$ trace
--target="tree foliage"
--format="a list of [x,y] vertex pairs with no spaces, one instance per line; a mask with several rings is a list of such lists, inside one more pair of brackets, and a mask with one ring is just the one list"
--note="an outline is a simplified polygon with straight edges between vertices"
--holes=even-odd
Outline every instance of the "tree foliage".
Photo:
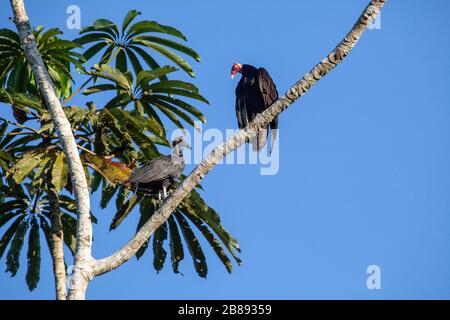
[[[99,61],[100,64],[112,64],[123,73],[132,68],[137,75],[146,68],[153,70],[159,69],[161,66],[154,57],[149,52],[155,53],[165,58],[182,69],[192,77],[196,76],[191,66],[179,53],[184,54],[200,62],[200,57],[194,50],[179,42],[180,40],[187,41],[187,39],[182,32],[172,27],[160,24],[155,21],[150,21],[146,20],[134,23],[133,22],[141,13],[135,10],[131,10],[125,15],[121,27],[107,19],[96,19],[91,26],[86,27],[81,30],[80,35],[75,41],[83,46],[92,45],[82,53],[88,60],[100,53],[101,57]],[[167,79],[166,75],[161,75],[161,79]],[[174,38],[178,40],[170,39]]]
[[[187,39],[178,29],[147,20],[135,22],[140,13],[133,10],[128,12],[120,27],[107,19],[96,19],[93,24],[81,30],[79,37],[72,41],[63,39],[60,29],[37,27],[34,33],[46,66],[56,86],[56,91],[62,101],[66,101],[64,111],[72,127],[92,193],[101,192],[100,207],[116,208],[110,224],[110,230],[117,229],[130,214],[140,214],[137,230],[152,216],[158,205],[156,199],[129,191],[125,183],[134,168],[160,155],[161,148],[167,152],[169,145],[166,126],[168,121],[178,127],[194,126],[194,120],[207,121],[197,105],[208,103],[194,84],[176,78],[179,69],[194,77],[193,67],[180,55],[200,61],[198,54],[183,43]],[[39,282],[42,240],[51,252],[52,240],[52,217],[55,213],[49,203],[49,192],[56,193],[59,204],[66,248],[73,254],[76,240],[76,206],[73,199],[69,169],[49,114],[36,85],[33,74],[21,47],[17,33],[8,29],[0,29],[0,108],[12,107],[12,116],[0,117],[0,260],[4,255],[8,272],[14,277],[19,270],[21,253],[26,250],[27,260],[26,283],[31,291]],[[198,191],[193,191],[177,209],[173,218],[169,219],[137,254],[138,259],[148,251],[153,251],[153,267],[158,272],[162,270],[169,255],[173,272],[180,273],[180,263],[188,251],[198,275],[205,278],[207,274],[207,262],[200,239],[210,246],[228,271],[232,272],[232,264],[228,254],[240,264],[238,243],[223,226],[218,213],[206,204]],[[85,107],[68,103],[78,92],[80,99],[110,96],[110,100],[99,108],[94,101],[85,101]],[[83,84],[76,89],[75,80]],[[164,65],[159,61],[167,61],[171,65]],[[92,61],[92,68],[86,67]]]

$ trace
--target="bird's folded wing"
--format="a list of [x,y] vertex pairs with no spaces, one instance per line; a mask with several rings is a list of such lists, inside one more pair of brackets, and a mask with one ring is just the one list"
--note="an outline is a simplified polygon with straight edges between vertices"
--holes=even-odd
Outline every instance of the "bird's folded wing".
[[271,77],[265,68],[259,68],[258,71],[258,81],[260,89],[264,103],[263,110],[260,111],[262,111],[266,109],[275,102],[278,98],[278,94],[275,83],[273,81]]
[[128,181],[131,183],[146,183],[154,181],[159,181],[167,178],[171,175],[174,170],[174,166],[171,159],[171,156],[161,156],[151,161],[137,170],[133,171]]
[[236,88],[236,114],[238,122],[238,125],[240,129],[244,128],[248,123],[248,117],[245,98],[245,92],[243,87],[242,80],[241,80]]

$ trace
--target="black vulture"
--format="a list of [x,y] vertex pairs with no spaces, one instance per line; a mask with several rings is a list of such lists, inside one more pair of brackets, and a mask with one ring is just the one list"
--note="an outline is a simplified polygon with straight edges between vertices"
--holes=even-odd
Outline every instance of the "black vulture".
[[[246,64],[243,65],[236,63],[232,66],[231,75],[232,80],[237,73],[243,74],[236,88],[236,112],[239,128],[242,129],[260,113],[266,109],[278,99],[278,94],[276,86],[271,77],[265,68],[259,68]],[[268,126],[267,130],[263,129],[257,134],[255,139],[252,139],[253,151],[260,151],[266,144],[269,128]],[[271,137],[271,151],[276,137],[276,131],[278,128],[278,116],[270,123]]]
[[171,187],[176,179],[180,177],[184,170],[185,166],[182,149],[184,146],[189,147],[187,143],[183,141],[183,137],[178,137],[173,142],[171,155],[163,155],[156,158],[139,168],[133,171],[127,182],[135,191],[149,195],[153,195],[158,194],[160,201],[161,199],[161,191],[166,199],[167,195],[167,189]]

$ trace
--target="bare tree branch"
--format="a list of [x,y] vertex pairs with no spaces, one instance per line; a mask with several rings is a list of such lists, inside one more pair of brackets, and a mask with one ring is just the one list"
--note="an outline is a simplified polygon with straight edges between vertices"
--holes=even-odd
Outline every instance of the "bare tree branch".
[[15,22],[24,51],[31,66],[37,83],[41,93],[45,100],[49,113],[50,113],[62,147],[68,162],[78,214],[77,225],[77,236],[75,258],[75,265],[72,280],[70,296],[75,299],[84,299],[86,288],[88,283],[91,278],[89,273],[92,268],[93,259],[91,255],[92,237],[92,226],[90,216],[90,208],[89,191],[85,174],[70,124],[64,113],[62,106],[54,90],[53,83],[47,71],[41,56],[37,48],[35,39],[33,35],[29,18],[26,12],[23,0],[10,0]]
[[271,106],[257,117],[244,128],[239,131],[224,143],[215,148],[190,174],[177,189],[151,217],[128,243],[109,257],[95,261],[93,274],[97,276],[115,269],[133,257],[138,250],[158,227],[165,222],[179,204],[202,179],[206,175],[221,161],[224,156],[244,144],[247,139],[255,135],[258,130],[264,128],[277,116],[302,96],[318,81],[338,65],[351,51],[368,25],[377,15],[386,1],[386,0],[372,0],[351,30],[330,54],[319,63]]

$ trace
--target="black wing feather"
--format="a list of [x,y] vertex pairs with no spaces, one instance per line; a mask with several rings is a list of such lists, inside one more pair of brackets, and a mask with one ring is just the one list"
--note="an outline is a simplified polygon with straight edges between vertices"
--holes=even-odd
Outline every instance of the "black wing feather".
[[[258,80],[261,93],[264,104],[264,110],[271,106],[278,98],[278,92],[275,84],[271,77],[265,68],[258,68]],[[272,129],[278,129],[278,116],[271,122],[270,127]]]
[[264,103],[264,109],[266,109],[278,99],[278,94],[276,86],[271,77],[265,68],[259,68],[258,73],[258,81],[260,89]]
[[245,91],[243,85],[242,79],[241,79],[236,88],[236,114],[238,122],[238,125],[240,129],[244,128],[248,123],[248,117],[245,98]]

